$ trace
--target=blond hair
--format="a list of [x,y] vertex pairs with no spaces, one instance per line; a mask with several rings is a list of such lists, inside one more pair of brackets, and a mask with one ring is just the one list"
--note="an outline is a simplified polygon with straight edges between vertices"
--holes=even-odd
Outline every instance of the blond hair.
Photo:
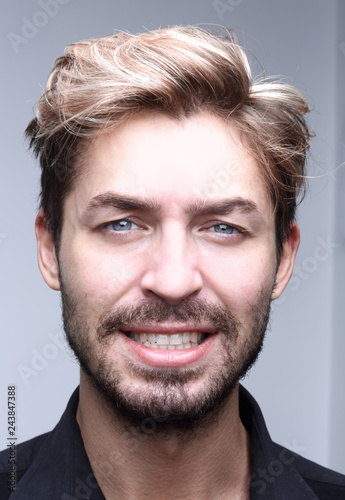
[[162,29],[136,35],[122,33],[69,45],[64,54],[56,60],[37,108],[37,116],[29,125],[26,131],[30,144],[41,163],[41,203],[48,225],[57,243],[61,230],[64,198],[72,187],[77,174],[77,157],[86,149],[83,145],[87,139],[121,123],[141,111],[159,111],[177,119],[206,110],[232,123],[240,133],[247,148],[258,161],[276,209],[277,242],[279,249],[289,233],[295,214],[297,197],[304,187],[306,154],[309,147],[311,134],[303,116],[308,110],[308,104],[298,90],[280,82],[253,79],[245,52],[231,35],[215,34],[199,28],[186,26]]

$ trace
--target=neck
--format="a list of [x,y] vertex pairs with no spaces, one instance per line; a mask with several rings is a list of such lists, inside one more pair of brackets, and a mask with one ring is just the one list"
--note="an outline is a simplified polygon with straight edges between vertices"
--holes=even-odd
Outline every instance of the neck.
[[191,500],[217,499],[238,500],[249,500],[249,485],[251,470],[249,437],[239,417],[238,398],[238,385],[234,390],[222,409],[215,419],[194,432],[192,436],[182,432],[156,432],[155,422],[147,422],[139,429],[129,426],[106,405],[98,392],[89,381],[86,375],[82,373],[80,388],[80,399],[77,417],[85,447],[90,463],[101,490],[107,500],[142,500],[187,498]]

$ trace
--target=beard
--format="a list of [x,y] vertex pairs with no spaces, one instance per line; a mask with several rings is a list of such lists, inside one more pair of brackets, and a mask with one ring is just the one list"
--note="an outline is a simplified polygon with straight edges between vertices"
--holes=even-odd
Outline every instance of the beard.
[[[244,377],[257,359],[262,348],[265,334],[269,320],[272,287],[262,291],[255,304],[248,305],[251,326],[244,325],[224,306],[199,299],[184,299],[177,305],[170,305],[161,298],[145,299],[132,306],[120,306],[101,315],[96,326],[91,328],[73,295],[67,288],[60,277],[63,319],[67,339],[82,368],[98,393],[119,421],[141,433],[150,434],[181,435],[185,439],[197,436],[196,430],[205,429],[214,424],[240,379]],[[130,371],[146,383],[144,390],[135,390],[128,384],[115,362],[107,357],[107,352],[116,340],[117,332],[130,324],[141,324],[145,332],[145,326],[159,324],[170,320],[176,324],[195,323],[207,323],[217,330],[220,341],[217,360],[217,366],[213,366],[204,384],[196,392],[190,389],[203,373],[204,366],[175,368],[144,366],[131,362],[129,366]]]

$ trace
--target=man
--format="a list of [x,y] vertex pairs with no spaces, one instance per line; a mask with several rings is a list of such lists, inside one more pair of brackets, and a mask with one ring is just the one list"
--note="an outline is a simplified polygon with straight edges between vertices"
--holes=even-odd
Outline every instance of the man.
[[[303,189],[305,161],[311,135],[303,117],[309,107],[297,90],[276,82],[253,82],[244,52],[234,40],[189,27],[153,31],[137,36],[121,34],[71,45],[56,62],[27,134],[41,165],[41,207],[36,220],[39,268],[48,285],[61,293],[66,336],[81,365],[81,382],[55,430],[16,447],[17,484],[10,500],[47,499],[105,499],[109,500],[182,499],[345,499],[345,478],[300,457],[271,442],[258,406],[239,383],[260,352],[269,316],[270,302],[280,296],[290,279],[299,242],[299,230],[295,221],[296,199]],[[7,498],[8,452],[2,452],[2,498]]]

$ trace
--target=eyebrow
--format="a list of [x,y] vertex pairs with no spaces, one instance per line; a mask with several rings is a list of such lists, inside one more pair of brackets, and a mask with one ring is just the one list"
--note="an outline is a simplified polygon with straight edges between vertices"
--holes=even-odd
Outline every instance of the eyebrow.
[[99,208],[112,208],[120,210],[137,210],[157,212],[162,206],[154,200],[149,198],[142,198],[132,197],[124,195],[120,195],[112,192],[107,192],[96,196],[91,199],[86,208],[86,211],[92,211]]
[[223,200],[211,202],[207,200],[208,201],[197,201],[191,204],[188,209],[188,213],[198,216],[207,215],[207,214],[222,215],[229,214],[236,211],[243,213],[249,214],[255,212],[259,212],[257,205],[251,200],[240,197],[238,197],[228,200]]
[[[111,208],[121,210],[131,210],[157,213],[162,209],[161,204],[151,198],[134,197],[118,194],[114,192],[106,192],[93,197],[87,205],[86,212],[91,212],[99,208]],[[186,208],[189,215],[199,216],[211,214],[218,215],[222,215],[229,214],[236,211],[242,213],[249,214],[255,212],[260,213],[256,203],[251,200],[240,197],[216,201],[204,200],[199,200],[192,203]]]

